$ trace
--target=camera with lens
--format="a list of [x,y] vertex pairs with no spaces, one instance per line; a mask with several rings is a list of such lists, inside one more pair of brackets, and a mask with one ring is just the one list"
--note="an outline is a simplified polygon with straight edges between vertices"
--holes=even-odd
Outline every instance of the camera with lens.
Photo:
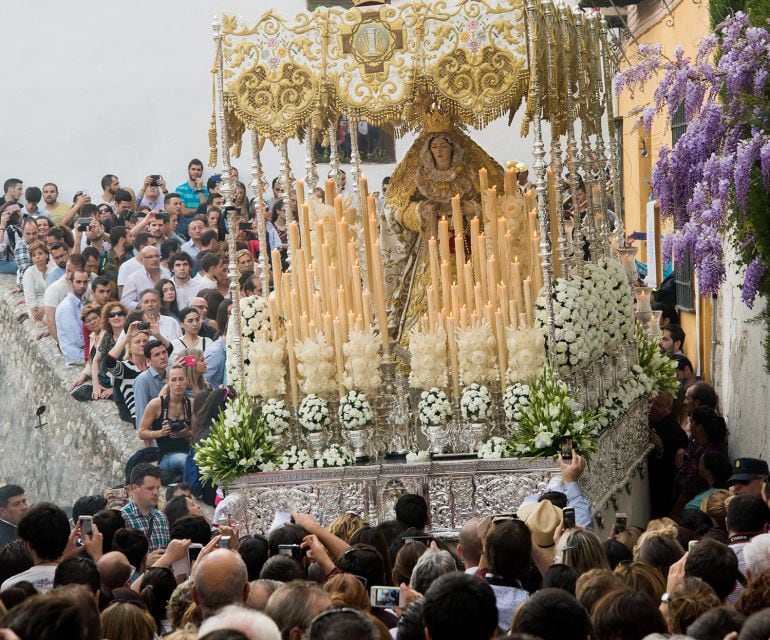
[[186,423],[182,420],[174,419],[176,420],[170,420],[169,423],[170,428],[173,433],[178,433],[186,428]]

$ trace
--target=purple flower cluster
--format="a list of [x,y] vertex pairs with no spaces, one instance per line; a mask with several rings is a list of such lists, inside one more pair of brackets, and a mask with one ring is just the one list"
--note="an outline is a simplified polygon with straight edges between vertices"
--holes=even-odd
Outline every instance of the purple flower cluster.
[[[680,46],[675,49],[671,58],[664,57],[661,47],[647,45],[639,48],[640,62],[618,74],[615,83],[617,90],[639,88],[655,77],[660,77],[651,105],[640,108],[642,126],[649,129],[655,116],[665,113],[670,119],[683,104],[688,126],[673,148],[662,145],[652,176],[652,188],[663,214],[673,219],[677,230],[665,247],[672,247],[675,261],[682,261],[688,252],[694,264],[701,293],[714,293],[726,278],[724,238],[735,243],[744,264],[748,264],[743,287],[743,300],[751,307],[766,269],[766,263],[757,256],[757,244],[745,240],[755,236],[745,212],[749,197],[751,170],[760,165],[765,189],[770,191],[770,108],[765,99],[770,78],[770,33],[765,29],[751,26],[746,14],[736,13],[718,26],[715,32],[702,40],[694,60],[687,57]],[[741,226],[736,232],[729,226],[734,223]],[[718,47],[720,57],[711,62]]]
[[746,270],[741,295],[743,302],[751,309],[758,291],[759,285],[767,270],[767,266],[760,258],[755,257],[749,264]]

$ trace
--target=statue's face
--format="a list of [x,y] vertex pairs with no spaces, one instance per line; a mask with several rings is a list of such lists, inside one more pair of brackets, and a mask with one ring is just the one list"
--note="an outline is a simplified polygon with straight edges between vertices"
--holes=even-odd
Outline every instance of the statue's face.
[[444,137],[436,137],[431,141],[430,148],[437,169],[442,170],[446,170],[450,168],[452,160],[452,146]]

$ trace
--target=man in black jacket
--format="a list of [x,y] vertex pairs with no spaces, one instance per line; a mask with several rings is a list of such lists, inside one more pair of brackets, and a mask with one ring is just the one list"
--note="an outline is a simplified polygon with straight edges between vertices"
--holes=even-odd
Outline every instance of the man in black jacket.
[[648,407],[649,434],[650,440],[654,448],[649,457],[649,474],[650,486],[651,518],[657,518],[669,515],[673,504],[673,483],[676,472],[675,460],[679,450],[686,451],[688,442],[687,435],[676,420],[673,414],[673,398],[666,394],[660,394],[649,400]]
[[18,538],[16,527],[24,514],[28,508],[27,501],[24,489],[17,485],[7,485],[0,488],[0,544],[4,544]]

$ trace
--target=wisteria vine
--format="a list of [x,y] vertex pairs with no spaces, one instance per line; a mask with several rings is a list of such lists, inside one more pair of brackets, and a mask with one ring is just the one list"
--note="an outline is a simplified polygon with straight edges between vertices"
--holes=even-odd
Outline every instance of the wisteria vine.
[[726,276],[725,241],[731,242],[738,255],[739,264],[746,266],[742,287],[742,300],[751,309],[757,295],[766,295],[763,286],[770,255],[770,223],[767,219],[767,196],[770,189],[770,102],[768,98],[768,79],[770,75],[770,33],[764,28],[752,26],[746,13],[739,12],[726,19],[702,40],[693,61],[679,46],[671,58],[665,57],[659,44],[639,46],[639,62],[617,74],[615,83],[616,91],[644,86],[648,81],[659,78],[652,103],[639,109],[640,125],[649,130],[654,118],[664,113],[671,118],[683,103],[688,126],[673,148],[663,145],[652,175],[652,188],[663,215],[674,220],[673,252],[675,261],[680,263],[689,249],[701,294],[716,293]]

